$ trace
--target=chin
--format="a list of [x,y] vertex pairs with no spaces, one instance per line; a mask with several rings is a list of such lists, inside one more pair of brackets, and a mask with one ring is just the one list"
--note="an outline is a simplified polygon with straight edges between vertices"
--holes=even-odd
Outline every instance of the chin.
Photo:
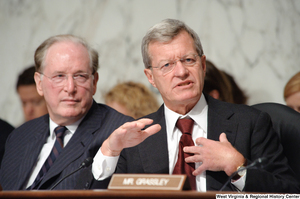
[[196,100],[196,101],[200,99],[201,95],[198,94],[200,93],[188,93],[183,95],[180,97],[181,102],[182,101],[192,101]]
[[74,117],[72,118],[76,117],[80,117],[84,115],[83,112],[85,111],[81,110],[77,110],[73,108],[71,110],[67,110],[61,113],[62,116],[65,117]]

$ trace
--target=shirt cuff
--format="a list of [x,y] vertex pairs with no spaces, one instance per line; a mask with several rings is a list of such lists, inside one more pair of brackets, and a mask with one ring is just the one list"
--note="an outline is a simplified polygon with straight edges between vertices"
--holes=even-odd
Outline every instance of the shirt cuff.
[[231,183],[238,189],[236,190],[240,192],[244,189],[245,185],[245,181],[246,181],[247,170],[246,173],[237,180],[235,181],[231,180]]
[[100,148],[95,156],[93,160],[92,168],[92,172],[95,179],[99,181],[102,180],[103,180],[111,176],[114,172],[116,168],[119,156],[107,156],[103,155]]

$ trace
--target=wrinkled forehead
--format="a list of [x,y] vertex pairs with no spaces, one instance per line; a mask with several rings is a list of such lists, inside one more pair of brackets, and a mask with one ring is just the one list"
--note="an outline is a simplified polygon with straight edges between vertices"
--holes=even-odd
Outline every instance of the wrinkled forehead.
[[182,33],[178,35],[167,41],[160,41],[162,40],[157,41],[153,41],[149,44],[148,49],[148,53],[152,63],[153,59],[176,59],[180,58],[189,54],[197,54],[197,52],[193,38],[186,32],[182,32]]

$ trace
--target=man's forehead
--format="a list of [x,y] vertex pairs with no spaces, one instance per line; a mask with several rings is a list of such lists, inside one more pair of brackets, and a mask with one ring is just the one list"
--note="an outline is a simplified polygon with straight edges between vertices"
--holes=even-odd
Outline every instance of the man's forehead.
[[59,62],[70,61],[79,60],[82,62],[88,62],[87,66],[88,65],[90,60],[88,51],[85,46],[79,43],[77,43],[70,41],[61,41],[55,43],[49,47],[48,51],[46,53],[44,61],[45,66],[52,64],[58,61]]
[[87,50],[82,44],[71,41],[58,41],[50,46],[48,50],[46,55],[57,52],[65,51],[70,53],[75,51],[76,50],[81,50],[83,52],[87,51]]
[[171,46],[177,46],[175,45],[181,46],[190,47],[194,49],[195,49],[194,41],[192,37],[185,31],[182,31],[174,37],[168,40],[155,40],[150,42],[148,46],[148,50],[149,52],[154,50],[154,49],[156,50],[160,48],[168,48]]

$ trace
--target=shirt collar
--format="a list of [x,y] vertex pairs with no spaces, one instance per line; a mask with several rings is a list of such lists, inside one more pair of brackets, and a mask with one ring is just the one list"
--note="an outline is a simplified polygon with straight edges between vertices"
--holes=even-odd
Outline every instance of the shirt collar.
[[[72,134],[74,134],[80,123],[83,119],[84,119],[85,115],[83,117],[74,123],[66,126],[67,130]],[[60,126],[54,122],[51,118],[49,118],[50,120],[49,122],[50,136],[54,136],[54,129],[58,126]]]
[[205,98],[203,94],[202,94],[200,99],[196,105],[187,115],[193,119],[195,123],[197,123],[206,133],[207,131],[207,124],[208,106]]
[[199,101],[197,103],[191,111],[184,115],[179,114],[171,110],[164,104],[164,108],[166,121],[167,129],[169,129],[170,129],[170,132],[167,131],[167,133],[172,133],[173,134],[176,123],[179,117],[180,118],[184,118],[189,117],[193,119],[195,123],[199,125],[206,133],[207,131],[207,116],[208,108],[206,100],[203,94],[202,94]]

